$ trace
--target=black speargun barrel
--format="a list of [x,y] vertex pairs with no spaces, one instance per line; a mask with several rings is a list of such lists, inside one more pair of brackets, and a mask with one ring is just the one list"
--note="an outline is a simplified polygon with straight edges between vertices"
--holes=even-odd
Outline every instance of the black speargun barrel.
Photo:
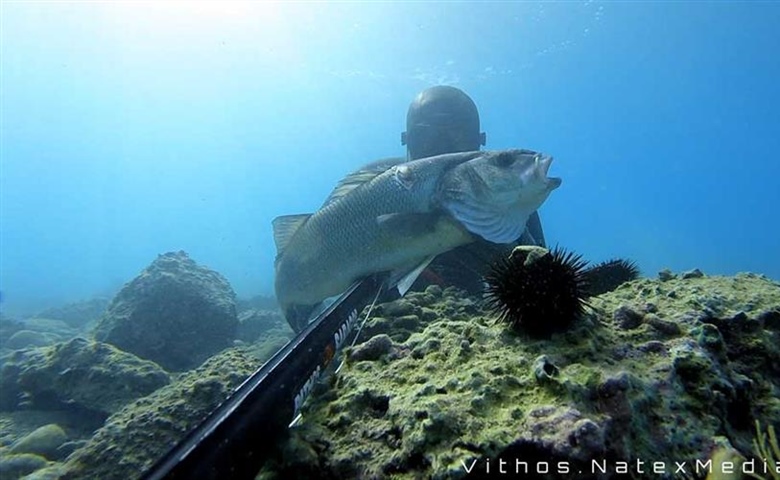
[[354,284],[291,341],[239,386],[231,396],[148,470],[142,478],[146,480],[173,479],[253,479],[277,444],[285,438],[289,427],[297,418],[299,410],[311,389],[346,341],[362,309],[378,291],[382,283],[378,277],[370,277]]

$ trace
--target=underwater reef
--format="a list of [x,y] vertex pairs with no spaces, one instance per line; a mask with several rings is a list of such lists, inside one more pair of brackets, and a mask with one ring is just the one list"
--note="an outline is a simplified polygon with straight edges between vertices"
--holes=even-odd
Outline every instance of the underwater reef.
[[[458,289],[436,285],[375,307],[356,346],[346,349],[344,368],[318,385],[303,411],[303,419],[271,455],[257,478],[489,478],[495,474],[519,478],[623,478],[621,462],[662,462],[668,474],[652,478],[706,478],[706,472],[692,470],[695,463],[723,458],[760,464],[761,455],[771,456],[768,432],[780,430],[780,284],[760,275],[707,276],[696,270],[677,275],[665,270],[655,279],[643,278],[624,283],[615,290],[588,298],[586,311],[565,330],[542,338],[500,322],[486,299],[468,296]],[[282,317],[263,300],[241,302],[229,347],[207,356],[204,362],[183,372],[160,365],[108,344],[78,337],[49,345],[11,350],[0,360],[0,478],[7,479],[99,478],[124,480],[137,477],[229,395],[249,375],[288,341],[292,334]],[[632,463],[627,476],[643,478]],[[686,466],[685,476],[674,472],[680,462]],[[772,474],[756,469],[759,478],[774,478]],[[28,327],[9,323],[15,334]],[[604,471],[592,470],[594,459]]]
[[[366,340],[349,351],[349,359],[336,378],[303,409],[304,421],[295,428],[280,457],[264,468],[261,478],[476,478],[497,472],[503,459],[510,474],[534,474],[547,467],[547,473],[532,478],[617,478],[622,462],[634,462],[626,473],[637,478],[636,462],[663,462],[667,473],[653,478],[681,478],[675,462],[684,463],[688,478],[705,478],[706,472],[693,470],[696,460],[707,462],[718,449],[731,448],[747,458],[755,455],[752,443],[756,433],[754,422],[780,427],[780,284],[758,275],[742,274],[732,277],[708,277],[696,271],[677,276],[665,270],[657,279],[644,278],[625,283],[614,291],[588,299],[591,308],[567,331],[543,340],[512,332],[476,301],[463,297],[457,289],[433,287],[378,307],[364,330]],[[607,471],[593,470],[593,459]],[[556,465],[566,465],[567,472],[556,471]],[[525,462],[516,473],[516,459]]]

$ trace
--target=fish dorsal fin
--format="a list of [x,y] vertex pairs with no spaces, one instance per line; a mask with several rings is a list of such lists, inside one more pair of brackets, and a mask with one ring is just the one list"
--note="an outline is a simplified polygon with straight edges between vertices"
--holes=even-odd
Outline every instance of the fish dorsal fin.
[[289,242],[290,239],[294,234],[313,214],[299,214],[297,215],[289,215],[277,217],[272,221],[274,239],[277,250],[277,254],[281,254],[284,250]]
[[338,182],[336,186],[323,204],[324,207],[338,200],[356,188],[370,181],[387,170],[394,166],[407,161],[404,157],[393,157],[376,161],[366,165],[348,175]]

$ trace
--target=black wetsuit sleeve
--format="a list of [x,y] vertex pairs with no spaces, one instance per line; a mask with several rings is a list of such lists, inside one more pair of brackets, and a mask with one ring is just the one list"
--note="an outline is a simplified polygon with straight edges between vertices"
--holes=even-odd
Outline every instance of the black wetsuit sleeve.
[[545,247],[546,249],[546,244],[538,211],[535,211],[529,218],[526,224],[527,231],[528,231],[535,241],[537,246]]

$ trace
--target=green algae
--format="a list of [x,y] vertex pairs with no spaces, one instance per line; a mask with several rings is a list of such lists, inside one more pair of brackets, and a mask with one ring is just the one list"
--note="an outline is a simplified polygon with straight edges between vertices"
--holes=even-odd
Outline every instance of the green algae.
[[112,413],[133,400],[152,392],[170,381],[169,375],[157,365],[120,350],[110,345],[77,337],[69,341],[49,346],[16,351],[9,355],[0,369],[0,409],[14,409],[21,398],[27,398],[34,404],[49,404],[75,406],[104,415]]
[[[707,460],[718,437],[726,431],[730,444],[744,453],[751,449],[753,417],[780,424],[777,394],[780,389],[780,335],[772,319],[780,304],[780,285],[761,276],[743,273],[733,277],[712,277],[693,275],[689,278],[639,279],[589,301],[593,308],[568,331],[544,341],[510,333],[473,299],[462,297],[458,290],[431,288],[377,308],[377,317],[367,323],[365,339],[384,333],[394,340],[390,353],[373,360],[349,360],[330,390],[305,406],[303,423],[293,431],[292,443],[308,446],[306,456],[289,455],[264,469],[264,476],[287,476],[316,471],[324,477],[458,478],[466,474],[462,463],[497,455],[512,442],[530,441],[554,455],[580,460],[604,455],[622,459],[648,459],[664,462]],[[559,439],[577,435],[583,428],[594,433],[588,448],[575,449]],[[614,314],[621,308],[637,313],[639,321],[620,324]],[[411,315],[419,322],[418,331],[412,331]],[[402,320],[397,331],[394,314]]]

